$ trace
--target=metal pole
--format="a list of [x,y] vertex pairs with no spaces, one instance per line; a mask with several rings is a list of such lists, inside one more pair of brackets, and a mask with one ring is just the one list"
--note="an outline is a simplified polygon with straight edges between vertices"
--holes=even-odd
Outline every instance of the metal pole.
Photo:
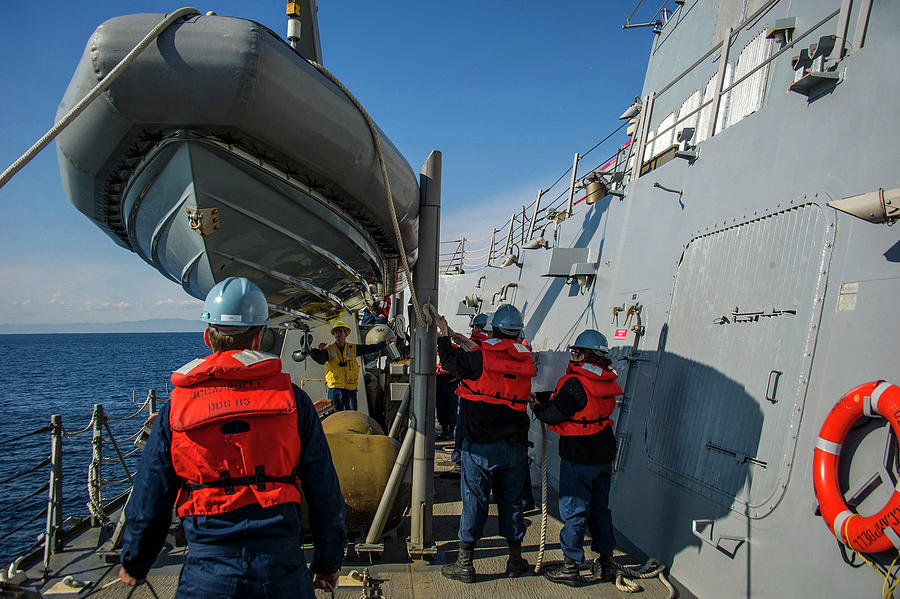
[[460,252],[460,256],[459,271],[460,273],[464,272],[465,252],[465,248],[466,238],[462,237],[461,241]]
[[60,534],[62,527],[62,478],[63,474],[62,467],[62,428],[61,415],[57,414],[51,416],[51,467],[48,492],[48,501],[44,545],[44,558],[43,562],[45,575],[50,572],[50,560],[52,555],[62,549],[62,544]]
[[721,94],[724,83],[731,41],[732,29],[730,26],[726,31],[722,41],[722,50],[720,56],[720,62],[715,85],[714,90],[711,107],[711,116],[707,139],[713,137],[715,134],[720,105]]
[[511,252],[513,241],[513,231],[515,220],[515,213],[512,213],[510,219],[510,223],[507,238],[506,244],[504,248],[504,257],[510,254]]
[[[99,404],[94,404],[91,421],[92,425],[92,459],[89,468],[90,470],[89,483],[93,488],[95,495],[97,504],[102,505],[101,469],[102,461],[102,433],[103,429],[102,422],[102,406]],[[93,526],[97,526],[103,523],[92,513],[91,517]]]
[[574,187],[577,177],[577,166],[581,156],[576,152],[574,156],[571,179],[570,183],[567,213],[567,218],[572,216],[573,210]]
[[495,241],[496,229],[492,228],[489,251],[488,253],[486,266],[490,268],[493,256],[495,248]]
[[148,410],[149,414],[157,413],[157,406],[158,398],[155,389],[150,389],[148,393]]
[[539,211],[540,201],[543,194],[543,190],[539,189],[535,202],[533,212],[528,231],[527,237],[529,240],[533,238],[534,228],[535,230],[536,219]]
[[523,203],[522,209],[521,232],[521,245],[525,245],[524,244],[526,240],[525,235],[526,212],[526,208]]
[[403,420],[408,412],[409,404],[410,404],[411,390],[409,385],[404,393],[404,394],[400,405],[390,428],[388,435],[391,438],[396,438],[397,433],[399,430]]
[[[437,333],[434,324],[423,327],[417,323],[415,339],[414,386],[413,402],[415,418],[415,445],[412,483],[411,512],[411,533],[407,551],[412,559],[419,559],[432,556],[436,553],[432,538],[432,529],[434,458],[433,452],[436,393],[436,353]],[[417,295],[423,306],[428,302],[438,310],[438,265],[440,232],[441,152],[433,151],[420,172],[419,240],[432,240],[420,245],[414,280],[417,288]]]
[[366,544],[373,544],[380,541],[386,520],[405,476],[413,451],[416,425],[414,417],[404,438],[391,473],[365,540]]

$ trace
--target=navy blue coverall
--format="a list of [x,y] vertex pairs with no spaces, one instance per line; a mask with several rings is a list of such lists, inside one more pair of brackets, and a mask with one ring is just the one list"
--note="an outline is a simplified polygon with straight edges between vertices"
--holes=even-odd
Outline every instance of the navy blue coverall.
[[[177,598],[218,598],[251,597],[312,599],[314,595],[310,571],[329,576],[340,568],[345,542],[345,505],[327,442],[318,417],[308,395],[294,385],[301,450],[298,471],[304,498],[310,514],[308,525],[313,538],[314,551],[308,570],[302,546],[300,504],[286,503],[265,508],[252,504],[224,514],[184,517],[183,524],[189,548],[179,582]],[[169,423],[169,405],[165,404],[161,409],[143,454],[131,497],[126,508],[126,526],[121,557],[126,572],[136,579],[145,578],[165,541],[181,479],[174,472],[171,455],[172,434]]]
[[[503,405],[461,399],[463,419],[459,426],[462,434],[460,487],[462,506],[458,536],[460,542],[475,543],[481,538],[488,511],[491,489],[498,505],[499,533],[511,543],[520,543],[525,533],[522,498],[527,472],[527,438],[530,422],[528,414]],[[439,337],[438,346],[442,366],[455,377],[473,380],[478,379],[483,373],[482,352],[475,350],[468,352],[453,345],[449,337]]]

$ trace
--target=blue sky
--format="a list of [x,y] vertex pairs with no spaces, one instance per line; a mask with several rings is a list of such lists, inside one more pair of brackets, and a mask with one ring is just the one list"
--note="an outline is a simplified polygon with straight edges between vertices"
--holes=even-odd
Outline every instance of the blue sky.
[[[443,151],[442,237],[483,237],[570,167],[573,154],[589,148],[619,125],[617,117],[640,91],[653,34],[646,29],[624,31],[620,28],[635,2],[606,1],[424,1],[318,0],[324,63],[359,99],[417,172],[432,149]],[[0,243],[0,324],[113,322],[160,318],[197,318],[200,304],[129,251],[123,250],[73,208],[62,191],[54,143],[0,191],[3,214]],[[56,108],[92,31],[107,18],[130,12],[170,12],[183,4],[162,1],[82,0],[40,6],[22,2],[4,2],[0,8],[0,55],[4,71],[0,83],[0,168],[6,168],[53,124]],[[255,19],[283,35],[286,29],[283,0],[248,0],[195,4],[198,10]],[[624,132],[610,142],[625,142]]]

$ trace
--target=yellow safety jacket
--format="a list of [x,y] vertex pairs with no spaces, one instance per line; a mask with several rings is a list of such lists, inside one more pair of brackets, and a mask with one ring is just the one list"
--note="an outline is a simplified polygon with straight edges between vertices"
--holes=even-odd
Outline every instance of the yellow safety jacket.
[[357,388],[360,368],[357,359],[356,344],[346,342],[342,353],[335,344],[328,345],[325,350],[328,354],[327,360],[325,364],[325,376],[327,387],[353,390]]

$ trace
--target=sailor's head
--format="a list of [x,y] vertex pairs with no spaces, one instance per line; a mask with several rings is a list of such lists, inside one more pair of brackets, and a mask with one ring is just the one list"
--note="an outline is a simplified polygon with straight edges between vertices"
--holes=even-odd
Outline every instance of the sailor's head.
[[350,333],[350,329],[348,325],[341,320],[337,320],[332,325],[330,332],[334,337],[337,344],[341,346],[345,343],[347,338]]
[[474,332],[483,332],[485,327],[488,323],[488,316],[482,313],[478,313],[480,314],[475,315],[471,323],[471,326]]
[[521,312],[511,304],[504,304],[499,307],[493,315],[491,322],[491,333],[494,338],[507,339],[519,339],[523,325],[523,318]]
[[611,360],[609,356],[608,342],[604,334],[592,329],[588,329],[580,333],[574,343],[570,344],[571,362],[576,363],[587,362],[600,365],[607,369],[611,364]]
[[261,335],[269,321],[267,300],[259,287],[243,277],[229,277],[214,286],[207,295],[200,319],[209,324],[204,334],[204,339],[208,346],[215,351],[224,351],[246,349],[258,349]]

